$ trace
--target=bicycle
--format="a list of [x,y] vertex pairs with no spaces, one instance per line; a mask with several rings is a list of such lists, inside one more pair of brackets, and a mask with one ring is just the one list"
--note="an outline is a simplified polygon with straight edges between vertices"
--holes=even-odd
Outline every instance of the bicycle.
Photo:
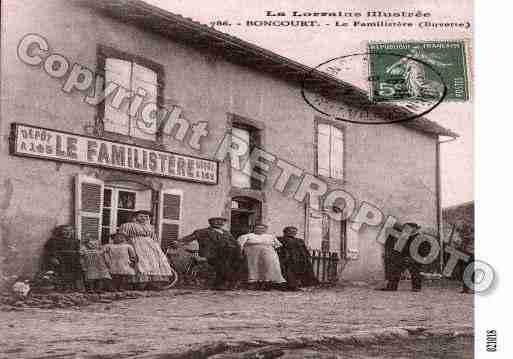
[[177,245],[168,247],[166,251],[166,256],[172,269],[176,274],[176,278],[167,288],[171,288],[177,285],[203,287],[210,278],[207,260],[199,255],[199,251],[186,249]]

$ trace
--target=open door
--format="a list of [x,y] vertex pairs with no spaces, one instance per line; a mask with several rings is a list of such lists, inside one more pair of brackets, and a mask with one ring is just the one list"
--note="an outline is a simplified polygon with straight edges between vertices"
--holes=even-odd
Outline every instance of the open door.
[[230,231],[233,237],[237,238],[242,235],[252,231],[257,221],[261,220],[261,203],[257,200],[246,197],[235,197],[232,199],[231,218],[230,222],[231,224]]
[[305,208],[306,224],[305,242],[311,254],[313,271],[320,282],[334,282],[338,280],[338,265],[341,259],[345,257],[345,252],[346,240],[345,236],[346,232],[346,223],[343,221],[337,221],[331,218],[328,212],[324,211],[320,211],[307,207]]

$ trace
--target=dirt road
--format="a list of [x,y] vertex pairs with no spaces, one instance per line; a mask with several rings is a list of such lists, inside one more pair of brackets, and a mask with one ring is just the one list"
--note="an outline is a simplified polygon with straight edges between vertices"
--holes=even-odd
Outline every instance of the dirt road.
[[0,312],[0,357],[11,358],[29,358],[47,356],[64,359],[67,355],[114,354],[119,358],[136,354],[185,351],[198,345],[223,341],[231,343],[250,340],[285,340],[312,335],[338,335],[358,330],[370,330],[389,327],[408,326],[418,326],[440,329],[472,325],[472,296],[458,293],[454,288],[427,288],[419,293],[410,292],[405,288],[398,292],[382,292],[360,287],[320,289],[306,292],[269,292],[241,291],[226,292],[202,291],[187,292],[171,290],[158,297],[141,298],[107,303],[99,303],[77,309],[44,309],[28,308]]

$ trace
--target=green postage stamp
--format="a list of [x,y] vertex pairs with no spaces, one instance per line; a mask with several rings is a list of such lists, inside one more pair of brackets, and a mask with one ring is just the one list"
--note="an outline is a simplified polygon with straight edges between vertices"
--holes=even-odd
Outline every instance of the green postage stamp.
[[376,102],[407,101],[423,102],[440,101],[445,94],[444,101],[465,101],[469,99],[469,89],[465,41],[461,40],[453,41],[411,41],[389,42],[373,42],[368,44],[369,60],[369,79],[371,84],[370,91],[371,99]]

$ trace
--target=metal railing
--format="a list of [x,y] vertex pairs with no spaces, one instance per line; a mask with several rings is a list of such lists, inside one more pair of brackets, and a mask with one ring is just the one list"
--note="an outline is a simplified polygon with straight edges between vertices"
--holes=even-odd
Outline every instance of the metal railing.
[[[320,283],[336,283],[338,280],[338,272],[340,260],[338,253],[334,252],[329,252],[318,250],[311,250],[311,263],[314,273],[316,277]],[[188,250],[194,256],[199,256],[199,250]]]
[[338,267],[340,259],[337,253],[331,252],[325,252],[318,250],[312,250],[311,255],[312,265],[314,273],[319,281],[319,282],[324,283],[334,283],[338,281]]

